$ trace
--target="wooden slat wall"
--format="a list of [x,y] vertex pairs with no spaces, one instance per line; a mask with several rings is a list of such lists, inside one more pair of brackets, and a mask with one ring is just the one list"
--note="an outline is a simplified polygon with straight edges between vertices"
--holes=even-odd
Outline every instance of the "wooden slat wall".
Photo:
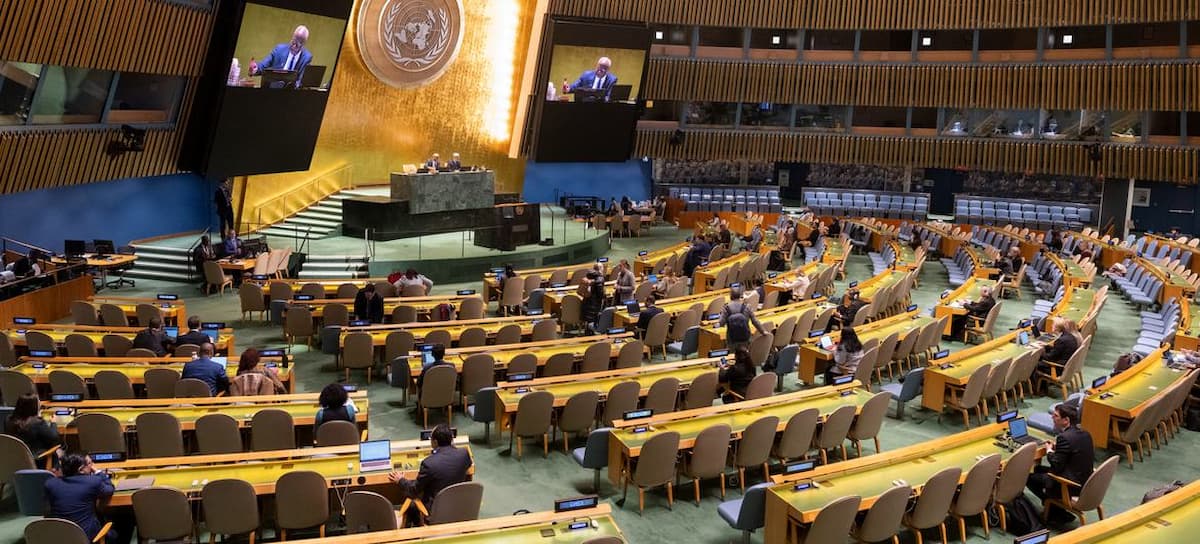
[[638,130],[635,155],[669,159],[739,159],[852,164],[904,165],[917,164],[928,167],[981,169],[995,171],[1133,178],[1195,184],[1200,176],[1200,148],[1192,147],[1101,144],[1102,160],[1098,163],[1090,162],[1087,144],[1056,142],[1031,142],[977,139],[950,139],[733,131],[688,131],[682,145],[670,145],[672,130]]
[[111,158],[106,155],[106,146],[120,135],[117,128],[88,128],[50,127],[28,130],[0,131],[0,194],[66,186],[98,181],[174,173],[199,75],[206,55],[213,17],[211,8],[153,0],[0,0],[0,60],[41,63],[186,77],[187,83],[175,128],[148,131],[144,151]]
[[644,95],[648,99],[727,102],[765,102],[799,104],[990,108],[1011,109],[1100,109],[1150,111],[1170,111],[1195,110],[1200,101],[1200,66],[1196,63],[1131,63],[1068,65],[1064,64],[951,66],[947,65],[896,65],[808,64],[655,58],[650,62]]
[[1200,0],[832,0],[550,0],[549,13],[558,15],[623,20],[664,24],[769,28],[849,29],[935,29],[1014,28],[1170,21],[1200,18]]

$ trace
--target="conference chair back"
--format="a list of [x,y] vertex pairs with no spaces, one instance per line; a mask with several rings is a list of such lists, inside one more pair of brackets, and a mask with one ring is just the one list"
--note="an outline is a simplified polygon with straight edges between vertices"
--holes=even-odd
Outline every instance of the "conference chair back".
[[654,382],[649,389],[643,408],[651,409],[655,415],[675,411],[676,404],[680,383],[680,379],[673,377],[664,377]]
[[285,316],[285,334],[293,343],[297,337],[303,337],[310,339],[315,334],[312,313],[307,306],[288,306]]
[[775,450],[775,455],[785,462],[794,459],[806,458],[809,451],[811,450],[820,414],[818,408],[809,408],[793,414],[788,420],[777,444]]
[[89,397],[87,387],[83,379],[75,373],[64,370],[52,370],[48,378],[52,394],[78,394],[85,399]]
[[694,480],[711,478],[723,475],[731,446],[731,427],[726,424],[716,424],[706,428],[697,435],[687,464],[684,468],[684,474]]
[[394,530],[398,528],[396,514],[390,501],[378,493],[367,491],[353,491],[347,494],[345,501],[345,521],[347,533],[352,534],[370,532]]
[[320,536],[324,537],[324,525],[330,516],[328,483],[321,473],[310,471],[292,471],[284,474],[276,482],[275,497],[277,526],[281,529],[281,537],[285,540],[287,531],[320,527]]
[[185,344],[176,346],[174,352],[174,356],[179,357],[194,357],[198,355],[200,346],[195,344]]
[[452,344],[452,337],[449,331],[442,329],[436,329],[424,334],[423,343],[427,345],[441,345],[446,348],[450,348]]
[[855,420],[854,424],[848,433],[848,438],[854,443],[857,454],[861,456],[861,442],[869,439],[874,441],[876,453],[880,452],[879,436],[891,397],[888,392],[881,392],[871,397],[863,406]]
[[193,535],[195,529],[191,506],[185,494],[178,489],[167,487],[150,487],[135,491],[131,496],[139,539],[161,541],[182,541]]
[[547,447],[547,435],[552,423],[554,395],[547,391],[535,391],[525,395],[520,399],[512,433],[517,440],[524,438],[542,436],[544,445],[544,452]]
[[1070,508],[1079,512],[1084,512],[1099,509],[1110,485],[1120,459],[1118,455],[1113,455],[1104,461],[1083,484],[1077,498],[1073,498]]
[[854,495],[842,497],[827,504],[817,514],[803,542],[816,544],[829,542],[844,541],[849,533],[859,509],[861,502],[861,497]]
[[643,341],[653,351],[656,347],[663,351],[665,358],[665,346],[667,342],[668,329],[670,325],[671,316],[664,312],[653,316],[649,321]]
[[346,369],[369,369],[373,367],[375,361],[373,339],[370,333],[362,332],[354,332],[345,336],[342,358],[342,362]]
[[7,368],[14,366],[17,364],[16,354],[10,338],[5,334],[0,334],[0,367]]
[[373,283],[376,287],[376,291],[377,295],[387,298],[395,297],[399,295],[395,287],[395,285],[386,281],[378,281]]
[[778,351],[792,342],[793,337],[797,320],[797,316],[790,316],[777,326],[773,332],[772,349]]
[[25,339],[27,347],[30,351],[48,351],[57,353],[58,349],[54,340],[47,334],[40,331],[28,330],[25,334]]
[[1001,458],[999,454],[992,454],[979,460],[969,469],[961,487],[950,508],[950,513],[957,518],[982,514],[990,502],[995,483],[1000,470]]
[[595,422],[599,401],[599,394],[595,391],[582,391],[570,397],[564,406],[558,421],[558,427],[563,433],[563,446],[565,451],[568,446],[568,433],[583,433],[592,427]]
[[489,353],[477,353],[469,356],[463,363],[461,381],[461,394],[463,406],[467,405],[466,399],[475,397],[479,390],[485,387],[491,387],[495,385],[495,361]]
[[154,318],[162,322],[163,318],[161,309],[154,305],[143,303],[135,305],[135,314],[139,326],[148,326]]
[[104,400],[113,400],[130,399],[134,398],[134,392],[131,381],[127,375],[121,372],[113,370],[101,370],[94,375],[93,380],[97,394],[97,398]]
[[942,526],[947,516],[963,470],[959,467],[950,467],[940,471],[929,478],[904,521],[905,525],[916,531]]
[[749,348],[750,349],[751,359],[755,366],[762,367],[766,362],[774,343],[774,334],[769,332],[755,336],[751,341]]
[[73,333],[66,336],[64,343],[68,357],[96,357],[98,354],[95,342],[89,336]]
[[359,288],[356,284],[347,282],[339,285],[336,291],[336,299],[356,299]]
[[121,335],[111,334],[107,334],[102,337],[101,344],[106,357],[125,357],[133,347],[132,339]]
[[817,448],[822,451],[822,463],[826,461],[825,451],[834,448],[840,448],[845,459],[844,443],[856,414],[856,408],[851,405],[844,405],[831,412],[822,424],[816,443]]
[[522,342],[522,326],[514,323],[501,327],[497,332],[495,338],[495,345],[516,344]]
[[912,491],[909,485],[891,487],[878,497],[852,533],[859,542],[879,542],[891,539],[899,531]]
[[745,400],[750,400],[769,397],[773,395],[777,379],[775,373],[764,373],[755,376],[747,387],[746,392]]
[[764,479],[768,477],[766,464],[774,443],[779,421],[778,416],[765,416],[756,420],[746,427],[741,434],[741,438],[738,442],[734,459],[734,464],[743,474],[745,468],[762,465],[764,469]]
[[76,524],[65,519],[49,518],[35,520],[24,527],[24,539],[27,544],[92,544],[85,532]]
[[407,357],[414,347],[415,343],[414,338],[411,332],[402,330],[388,333],[385,339],[385,361],[392,361],[399,357]]
[[622,418],[624,413],[636,409],[639,401],[640,389],[639,383],[630,381],[616,384],[607,392],[602,422],[606,426],[612,426],[613,421]]
[[127,317],[123,309],[115,304],[104,303],[100,307],[100,318],[101,322],[104,326],[115,327],[124,327],[129,325]]
[[552,319],[543,319],[535,324],[532,331],[532,341],[536,342],[541,341],[552,340],[558,338],[558,324],[556,320]]
[[666,484],[674,480],[680,437],[679,432],[671,431],[656,435],[644,443],[635,469],[632,476],[633,483],[640,487],[651,487]]
[[452,523],[470,521],[478,519],[483,495],[483,484],[476,482],[461,482],[442,489],[435,497],[429,511],[428,524],[435,524]]
[[242,452],[244,448],[238,422],[232,417],[225,414],[214,413],[202,416],[195,422],[195,431],[198,454],[207,455],[238,453]]
[[323,326],[345,326],[349,325],[350,319],[350,310],[345,304],[339,303],[329,303],[324,306],[323,313]]
[[416,307],[409,305],[397,305],[393,310],[391,315],[392,323],[399,324],[416,322],[418,318]]
[[571,374],[574,366],[574,355],[570,353],[556,353],[547,360],[544,366],[543,377],[550,377],[567,375]]
[[126,356],[132,358],[152,358],[157,357],[157,354],[153,351],[147,348],[132,348],[126,352]]
[[173,397],[180,398],[204,398],[212,396],[212,391],[207,383],[201,380],[194,378],[186,378],[175,381],[174,393]]
[[112,416],[101,413],[86,413],[74,418],[73,425],[77,427],[80,447],[84,452],[126,452],[127,450],[123,429],[120,422]]
[[461,300],[458,311],[458,319],[462,320],[477,319],[482,319],[484,316],[484,304],[482,299],[478,297],[472,297]]
[[301,295],[311,297],[315,300],[321,300],[326,298],[324,286],[317,283],[306,283],[301,286],[298,294]]
[[519,353],[509,360],[506,373],[510,375],[515,374],[529,374],[537,372],[538,360],[536,355],[532,353]]
[[0,434],[0,489],[11,482],[15,473],[20,470],[32,470],[36,469],[34,458],[27,445],[19,439],[13,436],[5,434]]
[[471,327],[462,331],[459,337],[458,344],[459,348],[485,346],[487,341],[487,331],[481,327]]
[[683,410],[688,410],[711,406],[713,401],[716,397],[719,386],[718,380],[719,376],[718,372],[714,371],[703,374],[693,379],[690,384],[683,403]]
[[581,364],[580,373],[586,373],[602,372],[609,370],[611,357],[611,343],[606,341],[592,344],[585,350]]
[[260,521],[257,496],[253,487],[246,481],[235,479],[222,479],[206,483],[201,490],[201,501],[206,527],[212,535],[238,535],[250,533],[258,529]]
[[[268,291],[271,300],[275,300],[288,301],[294,299],[294,288],[290,283],[280,282],[273,282],[269,284]],[[357,288],[355,292],[357,294]]]
[[138,415],[135,420],[139,457],[144,458],[177,457],[185,455],[180,421],[173,414],[158,412],[145,412]]
[[264,409],[256,412],[251,421],[251,451],[261,451],[295,449],[296,443],[293,418],[289,412],[277,409]]
[[639,367],[642,363],[645,351],[645,346],[641,340],[627,340],[620,348],[617,361],[615,368],[619,369]]
[[81,300],[77,300],[71,302],[70,309],[73,322],[77,325],[89,325],[91,326],[100,325],[100,321],[98,315],[98,311],[95,305],[90,302]]
[[36,394],[36,389],[31,378],[23,373],[7,370],[0,370],[0,400],[3,400],[4,406],[15,406],[16,401],[23,395],[28,394]]
[[360,440],[360,434],[356,424],[348,421],[340,420],[323,422],[318,428],[316,435],[316,447],[321,447],[351,445],[359,444]]
[[148,398],[171,398],[175,396],[176,384],[181,380],[179,371],[168,368],[153,368],[145,370],[143,376],[146,392]]

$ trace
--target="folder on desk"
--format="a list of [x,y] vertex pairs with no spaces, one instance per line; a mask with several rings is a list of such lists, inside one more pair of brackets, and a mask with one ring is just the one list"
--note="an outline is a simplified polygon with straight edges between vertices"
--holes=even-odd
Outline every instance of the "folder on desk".
[[126,491],[133,491],[150,487],[154,484],[155,479],[152,477],[143,477],[137,478],[123,479],[115,484],[115,488],[117,492]]

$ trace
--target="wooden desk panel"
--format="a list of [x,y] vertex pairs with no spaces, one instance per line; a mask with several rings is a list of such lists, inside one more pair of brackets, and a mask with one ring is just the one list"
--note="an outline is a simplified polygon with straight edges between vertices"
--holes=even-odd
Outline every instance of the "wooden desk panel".
[[[1039,348],[1031,344],[1023,346],[1015,342],[1021,329],[987,342],[954,353],[943,359],[937,360],[926,368],[923,374],[922,406],[939,413],[943,410],[948,387],[963,388],[967,385],[970,375],[979,367],[985,365],[992,366],[1006,359],[1015,359],[1027,351]],[[948,364],[950,368],[941,368]]]
[[[93,382],[97,373],[101,371],[116,371],[126,375],[134,386],[145,385],[144,374],[147,370],[155,368],[167,368],[182,373],[184,365],[192,359],[188,357],[173,357],[150,360],[112,357],[116,361],[108,361],[101,357],[95,358],[56,358],[48,360],[41,359],[37,362],[23,362],[9,369],[29,376],[39,389],[49,386],[49,375],[56,370],[71,372],[89,384]],[[278,366],[275,370],[289,393],[294,391],[294,375],[292,367],[285,368]],[[231,380],[236,376],[238,368],[238,358],[228,358],[225,371]],[[266,358],[262,364],[271,361]],[[34,365],[41,365],[40,369]]]
[[84,275],[79,277],[0,301],[0,326],[11,326],[15,317],[32,317],[39,323],[52,323],[70,315],[70,306],[73,301],[86,299],[94,294],[95,286],[91,275]]
[[[602,502],[596,508],[558,513],[542,512],[469,521],[408,528],[391,531],[380,531],[320,539],[321,544],[378,544],[432,540],[444,544],[508,544],[542,542],[549,544],[579,544],[602,537],[612,537],[626,541],[611,515],[611,508],[609,504]],[[592,526],[581,529],[570,530],[570,521],[591,520]],[[302,540],[297,542],[305,543],[318,541]],[[544,536],[548,530],[553,536]]]
[[726,270],[739,263],[744,267],[748,262],[753,254],[748,252],[740,252],[738,253],[701,267],[697,267],[693,273],[693,282],[692,289],[693,294],[703,293],[710,290],[714,281],[721,270]]
[[[80,334],[91,338],[96,345],[98,351],[103,351],[102,340],[105,335],[112,334],[123,336],[132,341],[138,333],[146,329],[142,327],[116,327],[72,325],[54,325],[29,325],[26,330],[35,330],[47,334],[62,349],[66,337],[71,334]],[[219,354],[227,354],[234,353],[235,343],[233,329],[228,328],[219,330],[218,339],[215,348]],[[18,328],[11,330],[0,330],[0,334],[7,334],[14,347],[27,347],[24,333],[17,333]],[[187,330],[182,328],[179,334],[186,334]]]
[[343,327],[339,340],[339,345],[344,347],[345,339],[348,334],[356,332],[366,332],[372,335],[374,346],[386,346],[386,335],[396,331],[405,330],[412,333],[415,340],[420,343],[426,334],[435,330],[445,330],[450,333],[452,341],[456,341],[466,329],[478,327],[487,331],[489,337],[493,336],[502,328],[510,324],[517,324],[521,326],[523,336],[530,336],[535,322],[553,318],[543,315],[532,316],[524,315],[496,318],[488,318],[472,320],[461,320],[437,322],[425,322],[357,327]]
[[[1096,448],[1102,449],[1107,448],[1109,439],[1114,432],[1119,421],[1130,421],[1139,414],[1155,399],[1165,393],[1167,389],[1179,381],[1188,378],[1189,373],[1171,368],[1164,364],[1164,348],[1159,348],[1136,365],[1112,378],[1099,389],[1090,389],[1081,409],[1081,426],[1091,434]],[[1099,398],[1103,393],[1113,393],[1111,397],[1104,399]]]
[[[934,318],[922,314],[918,310],[866,324],[854,329],[861,341],[865,342],[870,339],[877,338],[881,341],[892,333],[900,333],[901,338],[912,332],[933,322]],[[808,384],[813,384],[817,374],[824,371],[833,359],[833,351],[823,349],[818,345],[819,338],[810,338],[801,346],[798,373],[801,380]],[[836,341],[840,340],[840,331],[834,331],[829,334]]]
[[[973,302],[981,298],[982,287],[991,287],[994,294],[998,280],[983,279],[976,277],[971,277],[963,284],[946,295],[934,308],[934,317],[940,319],[945,316],[964,315],[968,313],[963,305],[969,302]],[[950,336],[951,332],[953,319],[947,321],[942,336]]]
[[1200,533],[1200,479],[1164,496],[1109,517],[1054,536],[1050,540],[1050,544],[1126,544],[1132,542],[1186,542]]

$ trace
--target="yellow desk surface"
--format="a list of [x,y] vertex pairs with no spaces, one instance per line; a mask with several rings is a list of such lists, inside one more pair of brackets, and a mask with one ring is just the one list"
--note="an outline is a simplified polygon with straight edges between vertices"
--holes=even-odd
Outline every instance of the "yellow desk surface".
[[[768,293],[772,291],[782,291],[787,290],[785,284],[795,279],[797,275],[794,268],[784,272],[775,273],[770,272],[764,287],[764,291]],[[816,276],[823,272],[832,265],[818,261],[814,261],[806,264],[802,268],[802,272],[811,280],[815,280]]]
[[829,264],[835,264],[844,263],[848,257],[852,247],[848,242],[843,242],[842,238],[829,237],[825,237],[824,250],[820,260],[824,263]]
[[1091,289],[1080,287],[1067,287],[1063,297],[1056,306],[1051,315],[1072,320],[1078,324],[1086,315],[1092,306],[1096,292]]
[[[128,265],[136,261],[138,257],[132,254],[112,254],[99,257],[94,254],[85,254],[86,263],[88,267],[99,268],[113,268]],[[70,262],[59,257],[52,257],[51,262],[55,264],[68,264]]]
[[264,293],[269,293],[269,284],[274,283],[282,283],[290,285],[294,290],[298,290],[302,285],[313,284],[321,285],[324,289],[327,296],[336,296],[337,291],[340,286],[347,283],[352,284],[361,289],[368,284],[387,282],[387,277],[377,277],[375,278],[330,278],[322,279],[318,278],[306,279],[271,279],[266,281],[267,285],[264,288]]
[[[541,276],[543,286],[547,285],[551,275],[560,270],[566,270],[568,282],[575,270],[591,270],[595,263],[588,262],[579,264],[551,267],[515,270],[517,277],[524,278],[535,274]],[[494,300],[499,293],[502,286],[496,281],[495,273],[490,272],[482,274],[484,301]],[[609,264],[606,260],[603,264],[606,277],[609,270]]]
[[1040,347],[1033,344],[1022,346],[1016,340],[1021,329],[989,341],[951,354],[945,358],[933,361],[924,372],[922,404],[925,408],[938,412],[943,409],[948,387],[965,387],[971,374],[980,366],[997,364],[1006,359],[1015,359],[1027,351],[1034,350]]
[[749,252],[739,252],[739,253],[729,256],[701,267],[697,267],[693,273],[693,293],[702,293],[708,291],[711,287],[711,283],[714,281],[721,270],[726,270],[739,263],[743,266],[748,263],[753,254]]
[[[767,491],[765,543],[786,543],[789,526],[811,523],[819,511],[828,503],[844,496],[857,495],[863,498],[859,511],[864,511],[873,505],[878,496],[892,487],[895,480],[903,480],[913,487],[921,486],[932,476],[943,469],[956,466],[962,468],[964,479],[968,469],[984,456],[999,453],[1005,462],[1013,453],[995,444],[996,436],[1003,434],[1007,427],[1003,424],[992,424],[898,449],[822,466],[806,473],[788,476],[775,476],[771,479],[777,484]],[[815,481],[818,487],[800,491],[794,490],[794,484],[801,481]],[[1039,431],[1031,430],[1031,434],[1041,438],[1049,438]]]
[[535,322],[554,318],[544,315],[531,316],[524,315],[518,316],[469,320],[462,320],[381,325],[362,327],[343,327],[339,340],[339,345],[344,346],[345,339],[348,334],[356,332],[366,332],[371,334],[375,346],[386,346],[386,336],[392,332],[403,330],[410,331],[417,342],[421,342],[425,335],[435,330],[445,330],[450,333],[452,341],[456,341],[464,331],[470,328],[482,328],[491,336],[507,325],[516,323],[521,326],[523,335],[527,336],[531,334]]
[[[817,408],[822,416],[826,416],[843,405],[852,404],[860,409],[874,394],[862,389],[856,380],[847,384],[816,388],[758,399],[657,415],[648,418],[626,421],[615,421],[609,444],[609,479],[616,485],[620,483],[622,474],[627,472],[629,462],[640,455],[640,448],[652,437],[662,432],[673,431],[680,433],[680,449],[691,448],[700,432],[713,425],[726,424],[730,426],[734,440],[738,439],[745,428],[760,418],[773,415],[779,417],[778,431],[782,431],[791,417],[798,412],[810,408]],[[637,428],[649,425],[649,429],[642,432],[633,432]]]
[[[641,386],[640,397],[647,395],[651,386],[660,379],[671,377],[679,379],[681,392],[687,390],[693,380],[702,375],[720,371],[717,367],[720,358],[703,358],[656,365],[544,378],[523,382],[501,382],[497,384],[497,395],[499,401],[496,405],[497,421],[497,436],[502,435],[502,430],[507,429],[509,420],[517,411],[520,400],[529,392],[546,391],[554,394],[554,407],[565,406],[569,398],[581,392],[594,391],[599,394],[600,401],[604,402],[607,394],[617,383],[636,382]],[[523,394],[517,390],[526,390]]]
[[1109,517],[1054,536],[1050,540],[1050,544],[1127,544],[1132,542],[1155,543],[1186,542],[1200,534],[1200,479],[1162,497]]
[[227,271],[242,272],[253,270],[255,267],[257,262],[257,258],[252,257],[246,258],[231,259],[227,258],[217,260],[218,266]]
[[[88,413],[104,413],[115,418],[125,427],[133,426],[138,415],[148,412],[159,412],[170,413],[179,419],[182,430],[193,430],[197,419],[211,413],[221,413],[229,416],[248,427],[254,414],[263,409],[281,409],[292,415],[295,425],[313,425],[318,406],[316,393],[295,395],[162,399],[129,399],[118,401],[87,401],[72,403],[60,403],[48,402],[43,404],[43,416],[57,423],[61,434],[68,435],[77,434],[77,429],[72,423],[75,417]],[[349,394],[354,401],[360,425],[366,423],[369,410],[369,403],[365,390]],[[75,414],[66,416],[55,416],[55,409],[74,408]]]
[[[891,334],[899,332],[902,340],[910,332],[934,322],[934,318],[924,315],[919,309],[912,312],[898,315],[885,319],[865,324],[854,329],[863,343],[873,338],[877,338],[881,341]],[[801,346],[800,353],[799,376],[805,383],[813,384],[817,374],[824,371],[825,363],[833,360],[833,351],[821,348],[819,344],[819,337],[807,339]],[[833,331],[829,334],[835,342],[840,340],[840,331]]]
[[[666,298],[656,301],[656,306],[664,312],[674,317],[680,313],[689,309],[694,305],[698,303],[705,307],[713,300],[719,297],[723,297],[728,300],[730,289],[726,288],[719,290],[711,290],[700,293],[685,295],[680,297]],[[627,326],[631,324],[635,324],[637,320],[622,306],[618,306],[614,314],[614,326]]]
[[87,298],[87,300],[98,307],[103,304],[112,304],[121,308],[127,317],[136,317],[136,307],[140,304],[146,304],[156,306],[166,320],[180,323],[187,317],[185,304],[183,300],[169,301],[164,301],[153,298],[123,297],[95,295]]
[[634,260],[633,267],[634,273],[640,276],[648,275],[654,271],[656,264],[673,256],[681,259],[690,250],[691,244],[685,241],[662,249],[647,252],[645,255],[640,255]]
[[[1141,412],[1151,400],[1162,394],[1172,385],[1188,376],[1187,372],[1171,368],[1165,364],[1163,353],[1165,348],[1159,348],[1131,368],[1111,378],[1099,389],[1090,389],[1081,409],[1081,426],[1090,433],[1097,448],[1106,448],[1111,433],[1110,426],[1116,426],[1118,420],[1130,420]],[[1112,393],[1111,397],[1100,399],[1101,394]]]
[[[963,304],[978,300],[981,296],[981,291],[984,286],[994,289],[999,280],[994,280],[976,277],[970,277],[963,284],[946,295],[935,307],[935,318],[939,319],[947,315],[964,315],[968,313]],[[943,336],[951,335],[952,320],[946,322],[943,332]]]
[[[578,544],[601,537],[613,537],[626,541],[611,515],[611,506],[602,501],[596,508],[558,513],[548,512],[538,512],[514,516],[507,516],[470,521],[365,533],[320,539],[321,544],[377,544],[420,541],[450,544],[523,544],[539,542],[547,544]],[[592,521],[592,526],[574,530],[569,529],[572,521]],[[548,530],[552,536],[543,535]]]
[[[184,365],[192,358],[184,357],[174,357],[154,359],[119,358],[113,357],[114,361],[107,361],[104,357],[90,358],[64,358],[40,359],[36,362],[23,362],[8,369],[29,376],[36,385],[49,385],[49,374],[57,370],[70,372],[91,383],[99,371],[116,371],[126,375],[133,385],[145,384],[143,376],[146,371],[153,368],[167,368],[182,372]],[[294,389],[292,367],[285,368],[277,365],[276,370],[280,379],[291,393]],[[228,376],[232,379],[237,374],[238,358],[229,358],[226,367]]]
[[[100,468],[113,470],[113,484],[120,485],[122,481],[138,478],[153,478],[153,485],[171,487],[187,493],[199,492],[207,482],[228,478],[240,479],[251,484],[259,495],[274,494],[276,481],[286,473],[296,471],[313,471],[322,474],[332,484],[334,479],[351,479],[349,486],[356,487],[387,484],[389,471],[360,472],[357,445],[320,448],[167,458],[131,460],[123,463],[101,464]],[[428,441],[413,440],[391,444],[393,468],[409,478],[415,478],[421,461],[430,454],[431,448]],[[126,506],[132,503],[132,491],[118,491],[113,496],[110,504],[114,506]],[[465,448],[471,453],[466,435],[455,438],[456,447]],[[359,476],[365,478],[365,482],[359,483]]]
[[1174,347],[1178,349],[1186,349],[1196,351],[1200,346],[1200,304],[1194,303],[1187,299],[1181,299],[1181,314],[1184,320],[1180,323],[1175,340]]
[[880,274],[872,277],[859,283],[857,287],[860,293],[860,297],[869,301],[873,299],[880,289],[889,287],[898,283],[910,272],[906,270],[888,270]]
[[[461,306],[463,300],[469,298],[479,298],[478,295],[443,295],[439,296],[405,297],[388,297],[384,299],[384,315],[388,318],[397,306],[413,306],[419,314],[427,314],[440,304],[447,303],[454,305],[456,309]],[[343,304],[353,313],[354,299],[337,299],[328,298],[317,300],[297,300],[293,299],[288,301],[288,306],[308,306],[314,318],[323,318],[323,312],[326,305],[333,304]]]
[[[97,350],[103,351],[102,340],[105,335],[112,334],[119,335],[133,340],[139,332],[146,329],[142,327],[116,327],[72,325],[30,325],[27,329],[42,332],[50,336],[53,341],[60,346],[64,343],[67,336],[71,334],[79,334],[89,337],[95,343]],[[228,328],[219,330],[218,341],[215,347],[218,352],[228,353],[234,350],[235,340],[233,329]],[[19,329],[9,329],[2,332],[7,335],[15,347],[26,347],[25,334],[16,332]],[[180,328],[180,335],[188,333],[185,328]]]
[[[771,331],[773,326],[777,326],[789,317],[797,317],[814,308],[817,315],[837,306],[823,297],[816,299],[810,299],[755,312],[755,316],[767,331]],[[725,349],[726,345],[727,329],[719,324],[719,320],[710,320],[701,322],[698,337],[698,353],[704,355],[714,350]]]

